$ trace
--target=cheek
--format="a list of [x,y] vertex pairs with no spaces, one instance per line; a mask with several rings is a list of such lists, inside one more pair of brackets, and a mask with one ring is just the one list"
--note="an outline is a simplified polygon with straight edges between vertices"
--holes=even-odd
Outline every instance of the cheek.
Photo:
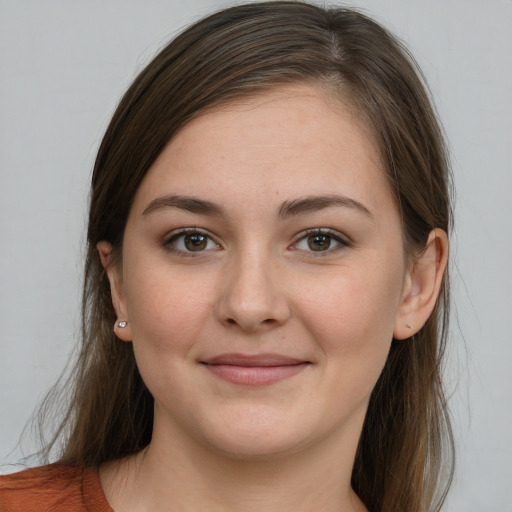
[[[327,366],[334,375],[339,375],[345,385],[350,386],[367,381],[372,388],[385,363],[392,339],[395,319],[401,290],[401,275],[375,271],[360,271],[343,272],[302,289],[297,302],[304,325],[316,341]],[[371,266],[364,267],[370,270]]]
[[197,273],[184,277],[183,272],[177,272],[165,265],[155,263],[141,268],[134,266],[132,274],[125,282],[128,315],[131,321],[134,349],[140,353],[142,348],[155,358],[163,357],[167,354],[181,353],[186,354],[206,322],[212,308],[211,286],[208,285],[208,276]]
[[209,321],[212,300],[206,289],[205,279],[183,278],[183,273],[177,273],[156,264],[139,269],[133,267],[132,275],[125,281],[128,312],[132,328],[132,344],[139,371],[146,385],[157,402],[166,404],[166,409],[174,410],[187,395],[187,386],[192,385],[187,380],[188,375],[183,373],[185,363],[194,361],[194,344],[201,336],[201,331]]
[[398,309],[402,278],[400,272],[381,271],[374,269],[369,264],[360,269],[340,269],[321,275],[315,275],[311,282],[305,285],[302,278],[302,286],[294,291],[297,307],[302,310],[301,315],[308,317],[310,323],[316,325],[327,333],[330,338],[341,332],[351,332],[353,336],[359,339],[370,337],[380,331],[386,331],[392,333],[396,313]]

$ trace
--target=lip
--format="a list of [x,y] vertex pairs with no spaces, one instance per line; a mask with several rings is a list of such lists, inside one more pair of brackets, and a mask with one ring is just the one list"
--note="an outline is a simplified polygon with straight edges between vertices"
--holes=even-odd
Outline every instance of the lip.
[[232,353],[228,354],[222,354],[201,362],[206,369],[216,376],[230,383],[249,386],[258,386],[269,385],[291,377],[301,372],[312,364],[308,361],[294,358],[278,354],[265,354],[249,355],[243,354]]

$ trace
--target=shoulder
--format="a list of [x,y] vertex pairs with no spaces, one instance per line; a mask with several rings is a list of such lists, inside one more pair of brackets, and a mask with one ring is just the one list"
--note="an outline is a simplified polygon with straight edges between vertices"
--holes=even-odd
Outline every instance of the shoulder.
[[84,512],[88,511],[111,512],[101,487],[96,469],[64,464],[54,464],[30,469],[0,477],[0,512],[65,512]]

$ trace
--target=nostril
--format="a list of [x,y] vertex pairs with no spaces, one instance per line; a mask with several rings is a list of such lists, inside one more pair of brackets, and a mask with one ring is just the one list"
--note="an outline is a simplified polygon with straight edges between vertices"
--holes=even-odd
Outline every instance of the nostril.
[[[276,323],[277,323],[275,319],[271,318],[264,319],[266,320],[261,321],[260,325],[272,325]],[[232,318],[227,318],[226,321],[227,324],[232,325],[239,325],[239,322]]]

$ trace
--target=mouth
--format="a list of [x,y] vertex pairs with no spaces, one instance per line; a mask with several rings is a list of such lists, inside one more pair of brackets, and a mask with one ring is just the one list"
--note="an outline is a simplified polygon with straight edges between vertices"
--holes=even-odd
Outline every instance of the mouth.
[[304,370],[312,364],[310,361],[302,360],[277,354],[262,354],[256,355],[234,354],[223,354],[201,362],[202,365],[210,372],[217,377],[234,384],[250,386],[258,386],[269,385],[296,375]]

